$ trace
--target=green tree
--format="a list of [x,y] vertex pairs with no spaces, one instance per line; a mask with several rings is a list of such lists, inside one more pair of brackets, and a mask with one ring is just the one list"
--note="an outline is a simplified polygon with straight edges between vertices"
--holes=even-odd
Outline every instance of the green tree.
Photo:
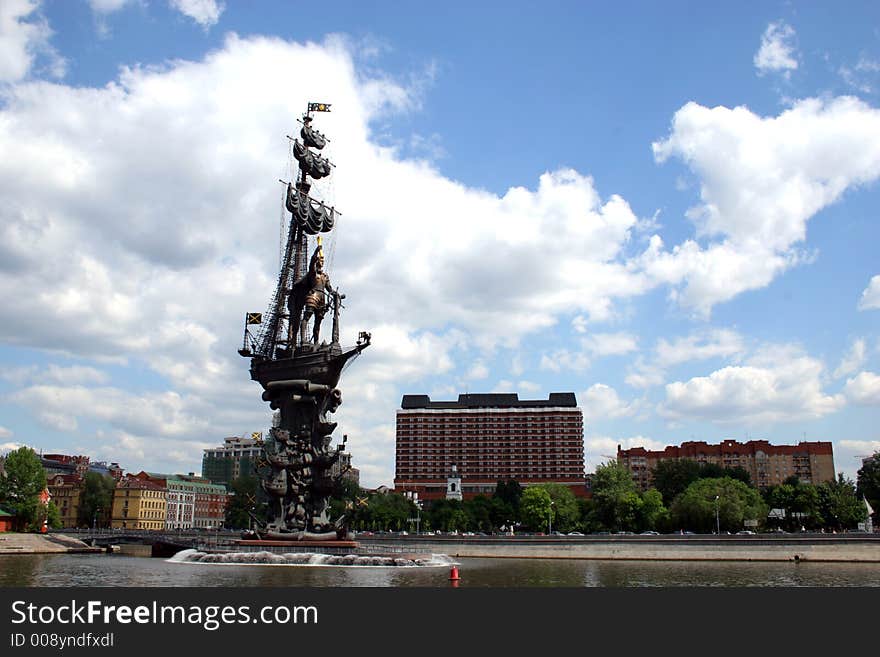
[[637,520],[637,529],[641,531],[648,530],[658,530],[667,531],[669,528],[669,513],[664,504],[662,495],[657,489],[650,489],[641,494],[641,505],[639,505]]
[[629,471],[624,465],[612,460],[602,465],[597,466],[592,483],[594,510],[594,516],[605,528],[616,531],[625,530],[634,530],[642,502],[635,483]]
[[745,520],[763,520],[767,515],[767,507],[759,492],[741,481],[728,477],[714,479],[700,479],[692,483],[675,501],[670,509],[673,521],[681,527],[705,533],[716,531],[716,511],[722,532],[729,531],[734,532],[743,528]]
[[875,452],[872,457],[866,459],[857,474],[857,493],[858,497],[867,499],[869,503],[876,513],[880,510],[880,452]]
[[7,454],[5,466],[6,474],[0,478],[0,503],[9,508],[16,517],[16,528],[35,527],[37,522],[42,522],[42,514],[46,512],[40,508],[39,495],[46,488],[47,480],[39,458],[33,450],[24,446]]
[[837,480],[822,483],[818,487],[819,504],[825,526],[835,530],[852,529],[867,518],[867,510],[862,500],[857,497],[855,483],[840,472]]
[[50,529],[60,529],[62,526],[61,516],[60,511],[54,501],[50,501],[46,510],[46,514],[47,524]]
[[783,509],[786,513],[785,519],[775,521],[776,525],[791,531],[796,531],[803,527],[814,529],[823,526],[823,518],[820,506],[819,493],[816,486],[801,481],[796,477],[789,477],[783,484],[771,487],[764,491],[764,497],[769,507],[775,509]]
[[116,484],[114,478],[95,472],[88,472],[85,476],[81,494],[79,512],[77,520],[80,526],[93,526],[104,527],[108,526],[111,515],[113,497]]
[[[508,505],[514,514],[518,514],[520,501],[523,493],[523,488],[517,481],[510,479],[506,481],[498,480],[493,497]],[[508,518],[514,520],[517,518]]]
[[566,533],[574,530],[578,527],[581,517],[577,499],[570,487],[560,484],[547,483],[539,485],[546,490],[550,496],[552,503],[551,507],[552,523],[553,530]]
[[551,518],[552,510],[552,499],[549,492],[543,486],[529,486],[524,491],[520,503],[520,507],[521,521],[530,529],[534,531],[546,531]]
[[676,497],[686,490],[688,486],[699,478],[701,470],[698,462],[690,459],[680,459],[676,460],[663,460],[659,462],[653,471],[653,486],[661,493],[664,503],[668,506],[672,504]]
[[479,531],[491,532],[492,526],[492,508],[491,499],[484,495],[477,495],[471,499],[464,501],[463,506],[468,518],[467,524],[467,528]]
[[432,501],[426,510],[425,517],[428,523],[425,527],[430,527],[435,529],[448,532],[463,530],[467,522],[467,515],[463,507],[463,503],[459,500],[443,499]]
[[251,513],[260,518],[260,504],[258,500],[258,478],[254,475],[242,475],[231,482],[230,489],[231,496],[229,497],[225,515],[225,527],[232,529],[246,529],[251,527],[252,523]]

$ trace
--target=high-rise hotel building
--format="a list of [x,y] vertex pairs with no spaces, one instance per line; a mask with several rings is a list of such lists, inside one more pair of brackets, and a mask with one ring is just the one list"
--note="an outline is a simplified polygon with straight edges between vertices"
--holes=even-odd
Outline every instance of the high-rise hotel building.
[[423,500],[445,498],[449,473],[456,467],[465,499],[479,494],[492,495],[498,480],[515,480],[523,486],[532,484],[557,483],[569,486],[576,495],[585,496],[583,416],[573,393],[550,393],[548,400],[520,400],[516,393],[460,394],[457,401],[432,401],[428,395],[404,395],[396,417],[396,460],[395,491],[416,491]]

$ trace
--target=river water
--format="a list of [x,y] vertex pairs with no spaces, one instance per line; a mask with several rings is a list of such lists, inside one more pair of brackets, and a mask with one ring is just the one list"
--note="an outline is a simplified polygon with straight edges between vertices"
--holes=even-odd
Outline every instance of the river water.
[[[158,586],[277,587],[449,587],[450,563],[440,559],[437,567],[396,567],[203,564],[105,554],[0,555],[0,586],[55,587],[99,586],[154,587]],[[684,562],[458,558],[456,562],[461,578],[459,587],[880,587],[880,564],[765,562]]]

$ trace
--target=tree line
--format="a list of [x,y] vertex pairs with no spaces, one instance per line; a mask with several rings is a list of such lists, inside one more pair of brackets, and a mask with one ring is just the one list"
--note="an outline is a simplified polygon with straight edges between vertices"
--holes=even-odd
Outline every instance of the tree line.
[[[331,518],[347,512],[352,519],[351,528],[361,531],[426,531],[498,533],[508,531],[580,533],[656,531],[662,533],[686,531],[698,533],[742,531],[747,525],[761,531],[841,531],[854,529],[867,518],[866,499],[874,509],[880,509],[880,451],[860,469],[857,484],[840,474],[835,480],[812,485],[792,476],[780,485],[760,490],[751,483],[749,473],[741,467],[727,468],[712,463],[702,464],[688,459],[661,461],[654,470],[651,489],[641,492],[628,469],[613,459],[597,467],[592,479],[592,498],[577,497],[567,485],[545,484],[523,487],[514,480],[499,481],[493,495],[480,495],[461,501],[447,499],[424,501],[420,507],[402,493],[371,493],[343,480],[331,501]],[[247,528],[255,509],[247,501],[257,498],[257,477],[247,476],[232,482],[233,497],[227,509],[227,527]],[[768,517],[772,509],[782,510],[782,517]]]

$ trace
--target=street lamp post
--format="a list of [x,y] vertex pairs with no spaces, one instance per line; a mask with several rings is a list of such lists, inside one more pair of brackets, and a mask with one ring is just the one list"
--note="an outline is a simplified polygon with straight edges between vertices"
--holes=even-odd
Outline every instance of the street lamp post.
[[552,533],[552,509],[554,505],[555,505],[553,501],[550,502],[550,506],[548,509],[548,536],[553,534]]
[[720,496],[716,494],[715,498],[716,514],[716,532],[720,537],[720,523],[719,506],[719,502]]

